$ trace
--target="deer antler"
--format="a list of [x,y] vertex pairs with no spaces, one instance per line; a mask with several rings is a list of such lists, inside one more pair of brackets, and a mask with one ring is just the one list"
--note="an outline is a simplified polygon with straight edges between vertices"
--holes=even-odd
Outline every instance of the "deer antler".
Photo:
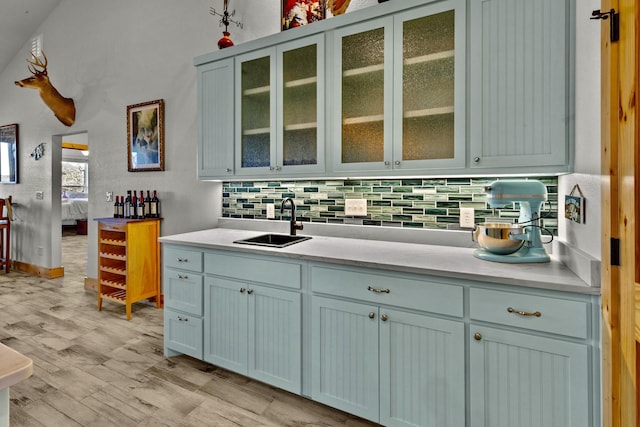
[[[47,65],[48,61],[43,51],[42,52],[42,56],[44,59],[44,64],[33,52],[31,54],[33,61],[26,60],[30,64],[28,67],[29,71],[34,75],[40,74],[45,75],[47,74]],[[35,67],[41,67],[43,71],[38,71]]]

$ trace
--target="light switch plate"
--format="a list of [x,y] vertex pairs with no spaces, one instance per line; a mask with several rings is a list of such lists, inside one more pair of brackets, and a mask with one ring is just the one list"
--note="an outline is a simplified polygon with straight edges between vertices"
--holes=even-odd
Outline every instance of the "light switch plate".
[[460,212],[459,223],[460,227],[465,228],[473,228],[475,225],[475,215],[474,208],[460,208]]
[[275,205],[273,204],[267,204],[266,207],[266,215],[267,219],[274,219],[275,217]]
[[367,216],[367,199],[345,199],[345,216]]

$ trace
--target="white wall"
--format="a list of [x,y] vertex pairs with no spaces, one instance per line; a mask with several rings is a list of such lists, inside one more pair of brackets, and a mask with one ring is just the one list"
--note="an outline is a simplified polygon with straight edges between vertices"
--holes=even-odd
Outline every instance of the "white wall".
[[[196,181],[197,118],[196,71],[192,61],[195,56],[217,49],[217,41],[222,34],[218,19],[209,14],[209,6],[221,6],[222,2],[199,0],[184,2],[168,0],[63,0],[34,35],[42,33],[51,81],[62,94],[75,100],[77,112],[75,124],[71,127],[62,126],[40,99],[36,91],[15,86],[13,82],[28,76],[26,59],[30,55],[28,42],[0,76],[0,123],[20,123],[20,184],[0,186],[0,196],[12,195],[18,204],[12,237],[14,249],[13,259],[48,268],[59,267],[59,219],[59,180],[51,177],[59,174],[59,154],[52,156],[52,140],[60,141],[60,135],[87,131],[91,149],[89,164],[91,191],[89,206],[90,218],[112,216],[112,204],[104,201],[107,190],[122,195],[127,190],[158,190],[163,214],[162,235],[214,227],[221,212],[221,184]],[[165,172],[127,172],[126,141],[126,106],[161,98],[165,100]],[[269,0],[274,6],[257,8],[251,0],[235,0],[236,18],[244,22],[244,30],[230,26],[231,36],[237,43],[279,31],[279,1]],[[89,221],[88,277],[97,277],[96,223]],[[46,156],[36,163],[28,155],[39,142],[46,142]],[[44,200],[35,200],[36,190],[44,190]]]
[[[600,38],[601,25],[609,25],[596,21],[590,20],[591,11],[600,8],[600,0],[578,0],[576,4],[576,26],[578,36],[576,40],[575,123],[575,173],[559,177],[559,238],[575,249],[580,250],[597,259],[601,258],[601,233],[600,138]],[[585,204],[586,208],[585,223],[580,224],[564,219],[564,195],[570,193],[575,184],[579,186],[586,200]]]

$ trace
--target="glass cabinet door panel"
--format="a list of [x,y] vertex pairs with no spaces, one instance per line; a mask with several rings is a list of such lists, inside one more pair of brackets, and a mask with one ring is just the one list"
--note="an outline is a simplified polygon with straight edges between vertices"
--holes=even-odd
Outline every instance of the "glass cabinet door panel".
[[283,147],[282,161],[284,166],[301,165],[318,165],[318,97],[317,93],[318,85],[317,64],[318,49],[317,45],[313,44],[299,48],[286,51],[282,53],[283,98],[282,143]]
[[454,158],[455,152],[454,124],[455,84],[455,12],[451,10],[403,22],[403,87],[402,160],[449,159]]
[[341,87],[342,125],[342,163],[375,162],[384,162],[384,152],[385,64],[385,28],[383,27],[342,37],[342,83]]
[[266,167],[270,166],[271,124],[271,60],[270,55],[255,59],[242,62],[241,67],[241,89],[242,93],[241,102],[241,167],[245,168],[254,167]]

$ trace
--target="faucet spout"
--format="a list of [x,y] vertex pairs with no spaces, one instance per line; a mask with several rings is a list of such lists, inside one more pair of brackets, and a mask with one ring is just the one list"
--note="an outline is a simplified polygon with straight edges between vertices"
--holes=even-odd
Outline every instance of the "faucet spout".
[[282,201],[281,205],[280,214],[284,213],[285,206],[288,202],[290,205],[291,212],[290,227],[290,235],[296,235],[296,231],[304,229],[302,223],[296,221],[295,208],[295,204],[292,198],[288,198]]

